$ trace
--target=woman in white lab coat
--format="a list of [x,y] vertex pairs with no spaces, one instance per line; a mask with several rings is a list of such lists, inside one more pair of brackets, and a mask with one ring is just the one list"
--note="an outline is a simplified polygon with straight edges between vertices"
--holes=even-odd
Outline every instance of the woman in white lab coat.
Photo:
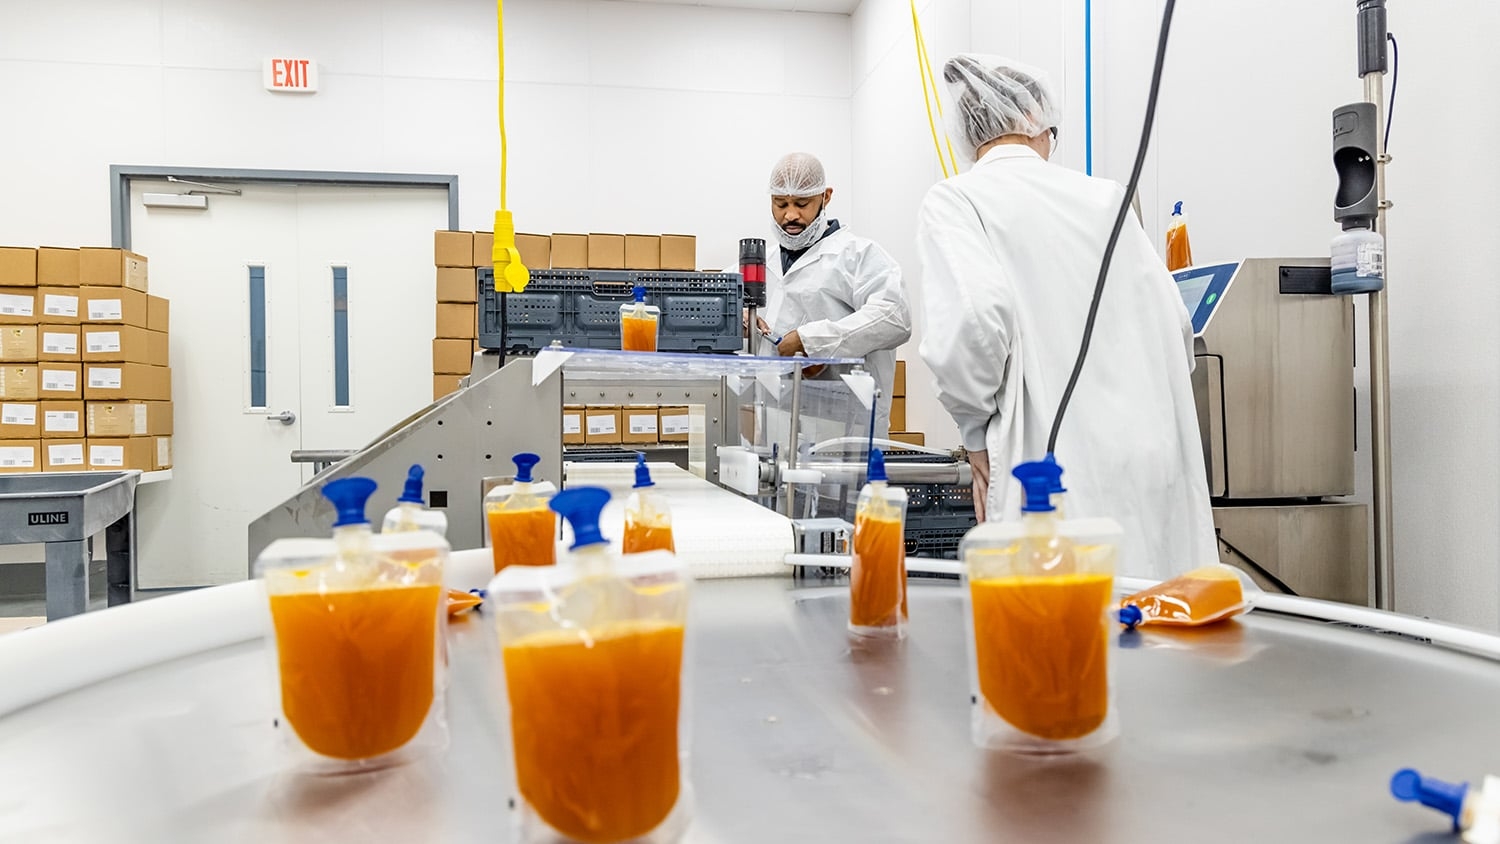
[[[1059,111],[1040,75],[1001,59],[959,55],[943,68],[955,114],[950,132],[975,166],[931,188],[919,214],[918,243],[926,305],[921,354],[933,372],[939,397],[957,423],[974,465],[976,498],[990,520],[1012,519],[1018,515],[1021,491],[1009,472],[1019,463],[1044,457],[1050,426],[1076,358],[1105,245],[1124,195],[1117,183],[1091,178],[1049,162]],[[1165,577],[1218,560],[1191,382],[1192,344],[1190,320],[1170,275],[1132,215],[1115,249],[1089,353],[1058,439],[1055,457],[1065,470],[1069,517],[1114,517],[1127,532],[1119,571],[1124,574]]]
[[771,203],[779,246],[767,255],[767,300],[760,353],[790,356],[801,352],[812,358],[862,358],[882,393],[876,417],[876,437],[888,435],[897,348],[911,337],[911,315],[902,284],[900,267],[891,256],[871,240],[850,233],[827,215],[833,189],[827,187],[822,165],[814,156],[795,152],[782,158],[773,170],[770,182]]

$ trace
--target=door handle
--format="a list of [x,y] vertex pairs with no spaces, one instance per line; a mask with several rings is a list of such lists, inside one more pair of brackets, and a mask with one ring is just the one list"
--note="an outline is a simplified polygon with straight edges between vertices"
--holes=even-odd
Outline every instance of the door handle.
[[276,421],[288,426],[294,424],[297,418],[295,413],[289,410],[285,410],[278,414],[270,415],[266,417],[267,421]]

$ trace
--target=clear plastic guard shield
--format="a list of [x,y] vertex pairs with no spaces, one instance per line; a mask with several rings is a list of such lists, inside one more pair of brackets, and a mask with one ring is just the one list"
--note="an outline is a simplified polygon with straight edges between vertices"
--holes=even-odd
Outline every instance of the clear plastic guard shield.
[[685,567],[669,552],[618,556],[609,555],[605,564],[571,555],[553,568],[507,568],[490,582],[486,606],[494,621],[502,659],[510,757],[519,794],[512,817],[517,842],[667,842],[681,839],[692,812],[687,772],[690,720],[684,697],[687,605],[691,583]]
[[1113,681],[1113,581],[1122,529],[1110,519],[1059,519],[1044,517],[981,525],[968,532],[960,547],[971,694],[971,734],[976,746],[1025,754],[1060,754],[1092,750],[1112,740],[1119,732]]
[[373,535],[362,549],[341,551],[333,539],[285,539],[272,543],[257,559],[256,570],[266,589],[268,653],[276,683],[277,712],[272,720],[294,765],[311,772],[334,774],[373,770],[405,762],[420,754],[441,751],[447,744],[443,641],[446,607],[443,572],[450,551],[446,540],[430,531]]

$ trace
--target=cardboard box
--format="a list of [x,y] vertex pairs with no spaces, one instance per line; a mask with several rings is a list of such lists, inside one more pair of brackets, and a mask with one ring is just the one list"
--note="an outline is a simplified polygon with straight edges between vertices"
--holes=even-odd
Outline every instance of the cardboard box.
[[697,267],[696,244],[696,236],[665,234],[660,237],[660,266],[662,270],[677,271],[692,271]]
[[63,325],[76,325],[80,323],[81,305],[80,288],[54,287],[41,287],[36,290],[36,300],[35,309],[39,322]]
[[148,262],[146,257],[121,249],[83,247],[79,255],[79,283],[84,286],[123,286],[146,292],[148,288]]
[[437,275],[436,290],[436,301],[447,303],[458,303],[471,304],[476,302],[477,292],[476,276],[473,269],[441,267],[436,270]]
[[589,235],[554,233],[550,239],[551,268],[572,269],[580,269],[589,267]]
[[588,235],[587,265],[588,269],[625,269],[625,235],[592,233]]
[[564,445],[585,444],[585,437],[583,423],[585,408],[580,405],[565,405],[562,411],[562,441]]
[[625,266],[630,269],[643,270],[659,270],[661,266],[661,240],[659,236],[653,235],[625,235]]
[[82,364],[46,361],[38,364],[38,397],[43,400],[75,400],[83,398]]
[[739,410],[740,435],[743,440],[752,444],[758,441],[756,409],[753,405],[740,405]]
[[156,464],[156,445],[155,438],[145,437],[132,437],[130,438],[118,438],[88,439],[86,443],[87,459],[86,468],[90,470],[108,470],[135,469],[143,471],[153,471]]
[[892,396],[896,398],[907,397],[907,366],[905,361],[898,360],[896,363],[895,373],[893,383]]
[[688,408],[684,406],[664,406],[659,409],[659,442],[664,443],[688,443],[691,429],[691,416]]
[[37,249],[29,247],[0,247],[0,286],[13,287],[33,287],[37,285]]
[[26,326],[14,325],[0,327],[0,362],[9,363],[22,363],[38,361],[38,330],[36,326]]
[[40,403],[38,413],[40,425],[40,436],[44,439],[57,439],[80,438],[85,435],[85,404],[81,401],[45,401]]
[[86,467],[86,442],[82,439],[52,439],[41,441],[40,446],[44,472],[71,472],[84,471]]
[[80,321],[84,323],[103,324],[123,324],[147,329],[149,321],[149,311],[148,294],[130,288],[120,287],[81,287],[80,292]]
[[586,406],[585,411],[585,442],[590,445],[601,444],[620,444],[622,440],[620,420],[621,420],[620,408],[616,406]]
[[147,415],[148,423],[146,433],[152,436],[171,436],[175,434],[173,417],[174,407],[172,401],[149,401],[144,403],[147,408]]
[[476,335],[476,306],[472,304],[438,303],[436,313],[436,337],[442,339],[451,339],[472,340]]
[[633,405],[622,408],[622,442],[629,444],[655,444],[659,442],[659,409],[655,406]]
[[84,365],[84,398],[89,401],[120,401],[124,400],[167,401],[171,400],[170,368],[126,361],[125,363],[92,363]]
[[173,467],[172,437],[168,436],[153,437],[154,444],[154,452],[153,471],[159,471],[169,469]]
[[86,404],[84,431],[88,437],[170,436],[173,432],[172,407],[171,402],[155,401],[126,401],[122,402],[90,402]]
[[160,331],[147,331],[146,348],[147,352],[145,362],[154,366],[166,367],[170,365],[170,344],[168,332]]
[[897,442],[915,446],[925,446],[925,434],[918,432],[891,432],[888,438]]
[[37,251],[37,276],[36,285],[43,286],[78,287],[80,283],[80,251],[76,248],[40,247]]
[[474,237],[472,232],[457,232],[440,230],[435,232],[434,247],[435,265],[441,267],[472,267]]
[[890,430],[905,431],[907,427],[906,408],[906,399],[902,397],[892,399],[890,419]]
[[493,267],[493,257],[494,237],[492,232],[474,232],[471,261],[471,267]]
[[0,473],[21,473],[41,471],[40,440],[8,440],[0,442]]
[[434,340],[432,350],[434,374],[469,375],[472,367],[473,340],[439,338]]
[[60,325],[44,324],[38,328],[39,338],[38,360],[67,362],[81,360],[80,340],[81,334],[80,327],[76,325]]
[[461,375],[437,374],[434,378],[434,384],[433,401],[437,400],[458,391],[460,386]]
[[170,325],[170,301],[164,298],[155,296],[147,296],[147,321],[145,327],[152,331],[168,332]]
[[36,295],[36,288],[18,288],[6,287],[0,289],[0,324],[37,324]]
[[38,405],[34,402],[7,402],[0,402],[0,439],[6,440],[37,439],[41,437],[41,419],[38,412]]
[[81,333],[82,361],[87,362],[133,362],[160,365],[150,359],[150,332],[145,329],[131,325],[89,325],[82,326]]
[[517,248],[521,255],[523,264],[530,269],[548,269],[551,265],[551,237],[544,235],[517,233],[516,238]]
[[39,372],[37,364],[13,364],[0,366],[0,400],[15,401],[36,401],[39,397]]

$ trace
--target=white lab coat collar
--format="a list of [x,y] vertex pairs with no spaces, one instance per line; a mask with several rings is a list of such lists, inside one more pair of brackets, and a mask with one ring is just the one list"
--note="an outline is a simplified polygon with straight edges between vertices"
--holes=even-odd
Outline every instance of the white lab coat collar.
[[998,144],[992,148],[976,162],[976,167],[982,165],[1008,159],[1029,159],[1043,160],[1039,154],[1029,146],[1024,144]]

